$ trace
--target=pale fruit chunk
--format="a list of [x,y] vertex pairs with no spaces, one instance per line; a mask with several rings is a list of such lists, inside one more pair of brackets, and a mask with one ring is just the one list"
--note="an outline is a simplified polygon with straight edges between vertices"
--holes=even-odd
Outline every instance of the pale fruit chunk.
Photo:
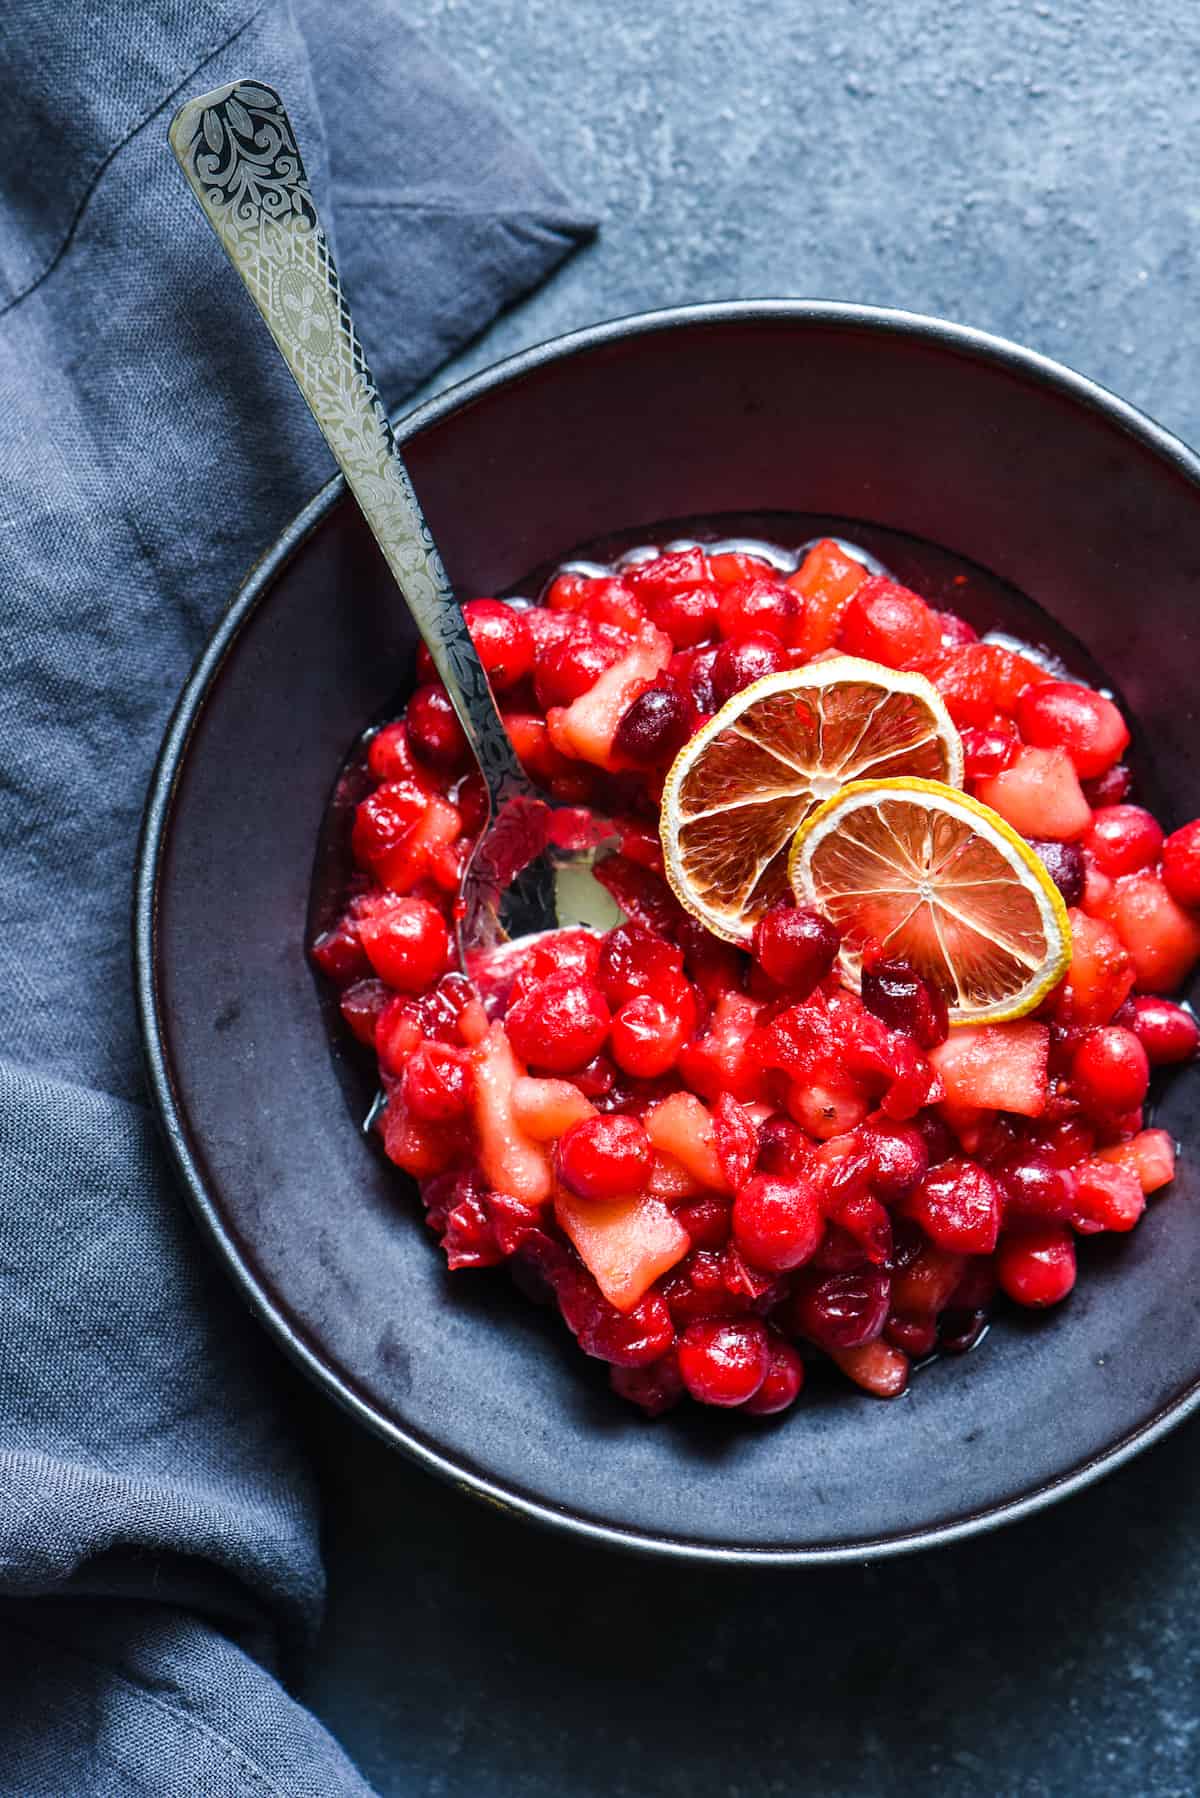
[[630,651],[601,675],[592,687],[564,709],[553,709],[547,720],[552,742],[563,753],[604,768],[611,766],[613,741],[621,719],[635,699],[651,685],[670,659],[674,649],[670,637],[647,624],[641,628]]
[[976,782],[976,797],[1001,815],[1023,837],[1069,841],[1084,835],[1093,817],[1073,764],[1065,749],[1024,747],[1010,767],[994,777]]
[[690,1092],[672,1093],[646,1114],[644,1124],[652,1146],[677,1159],[702,1187],[726,1192],[728,1188],[716,1151],[710,1114],[700,1099]]
[[1200,956],[1200,920],[1175,902],[1158,872],[1147,869],[1116,880],[1104,910],[1133,961],[1139,992],[1169,993],[1185,982]]
[[555,1213],[559,1223],[607,1299],[618,1311],[629,1312],[654,1282],[689,1251],[691,1239],[663,1201],[648,1194],[607,1202],[579,1199],[559,1187],[555,1200]]
[[1174,1176],[1176,1160],[1175,1144],[1168,1132],[1160,1129],[1148,1129],[1140,1132],[1130,1140],[1098,1151],[1095,1158],[1124,1168],[1138,1179],[1144,1194],[1149,1195],[1170,1183]]
[[900,1350],[880,1338],[860,1347],[828,1350],[830,1357],[843,1372],[864,1390],[879,1398],[892,1398],[900,1395],[908,1384],[909,1358]]
[[1029,1021],[955,1028],[946,1041],[929,1052],[929,1059],[943,1080],[949,1105],[956,1107],[1001,1110],[1029,1117],[1040,1116],[1048,1098],[1048,1063],[1050,1032],[1047,1026]]
[[559,1079],[542,1079],[524,1075],[515,1080],[513,1091],[513,1107],[517,1125],[538,1143],[554,1142],[574,1124],[595,1114],[595,1108],[571,1081]]
[[548,1153],[521,1127],[515,1111],[514,1090],[523,1073],[501,1024],[495,1023],[470,1052],[474,1073],[474,1108],[481,1166],[493,1188],[534,1207],[545,1202],[551,1194],[551,1169]]

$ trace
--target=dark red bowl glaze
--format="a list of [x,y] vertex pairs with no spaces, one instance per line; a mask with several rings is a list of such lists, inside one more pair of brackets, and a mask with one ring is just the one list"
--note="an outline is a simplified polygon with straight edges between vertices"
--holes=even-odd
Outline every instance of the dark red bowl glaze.
[[[688,1410],[650,1425],[610,1397],[605,1378],[498,1276],[449,1279],[401,1180],[360,1133],[358,1088],[332,1042],[303,946],[315,846],[336,768],[360,728],[402,697],[411,678],[414,632],[340,480],[316,497],[241,590],[190,680],[168,732],[149,799],[138,871],[135,930],[138,994],[150,1076],[172,1152],[196,1211],[251,1305],[314,1378],[391,1441],[478,1494],[603,1541],[698,1558],[799,1562],[857,1559],[952,1539],[1032,1511],[1117,1465],[1192,1410],[1200,1397],[1200,1337],[1194,1325],[1200,1238],[1194,1157],[1132,1238],[1083,1245],[1089,1276],[1060,1313],[998,1324],[984,1354],[926,1370],[905,1399],[885,1405],[830,1386],[773,1429]],[[1153,792],[1168,825],[1194,813],[1195,590],[1200,551],[1200,460],[1159,428],[1082,377],[1007,343],[931,320],[847,306],[784,302],[701,307],[605,325],[514,358],[417,411],[398,433],[459,592],[492,593],[613,532],[653,538],[662,520],[805,511],[907,531],[973,560],[1037,599],[1115,678],[1148,733]],[[1193,1140],[1200,1079],[1175,1078],[1155,1121]]]

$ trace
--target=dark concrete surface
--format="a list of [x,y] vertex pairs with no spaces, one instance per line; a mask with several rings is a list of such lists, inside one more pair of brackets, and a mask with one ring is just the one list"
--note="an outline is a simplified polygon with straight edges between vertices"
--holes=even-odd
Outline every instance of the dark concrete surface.
[[[622,1558],[512,1522],[410,1468],[312,1395],[328,1494],[329,1615],[305,1694],[384,1795],[618,1798],[875,1798],[1136,1794],[1188,1798],[1200,1788],[1197,1492],[1200,1427],[1193,1423],[1098,1487],[1023,1525],[953,1548],[871,1567],[788,1574],[696,1569]],[[1200,261],[1195,254],[1200,154],[1200,11],[1181,3],[1046,4],[823,0],[410,0],[405,14],[496,99],[603,227],[598,242],[460,359],[451,375],[593,319],[689,300],[785,294],[855,299],[932,312],[1013,336],[1098,378],[1194,442],[1200,437]]]

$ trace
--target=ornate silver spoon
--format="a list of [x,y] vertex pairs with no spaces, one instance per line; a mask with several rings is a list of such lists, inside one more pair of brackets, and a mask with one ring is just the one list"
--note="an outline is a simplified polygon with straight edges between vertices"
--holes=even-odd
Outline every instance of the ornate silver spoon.
[[527,779],[516,756],[394,437],[358,338],[286,110],[278,93],[261,81],[243,79],[186,102],[168,131],[172,149],[197,200],[275,340],[363,513],[438,671],[479,765],[488,794],[489,818],[465,871],[456,912],[460,958],[469,975],[502,944],[567,924],[609,925],[621,915],[590,873],[591,850],[555,846],[554,804]]

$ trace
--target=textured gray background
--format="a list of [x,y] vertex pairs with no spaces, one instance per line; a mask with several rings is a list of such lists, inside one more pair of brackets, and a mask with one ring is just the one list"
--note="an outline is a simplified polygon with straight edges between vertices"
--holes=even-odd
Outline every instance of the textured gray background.
[[[1200,1787],[1197,1597],[1200,1558],[1193,1541],[1200,1426],[1193,1424],[1100,1487],[1039,1518],[969,1545],[876,1567],[801,1574],[699,1571],[626,1559],[532,1531],[418,1474],[312,1398],[329,1488],[330,1615],[307,1695],[384,1794],[703,1798],[1043,1795],[1129,1793],[1188,1798]],[[600,318],[687,300],[786,294],[863,300],[936,313],[1013,336],[1100,379],[1194,442],[1200,440],[1196,167],[1200,157],[1200,11],[1184,4],[866,4],[829,0],[410,0],[405,15],[494,97],[603,226],[600,238],[534,299],[500,322],[450,372],[464,374],[524,345]]]

